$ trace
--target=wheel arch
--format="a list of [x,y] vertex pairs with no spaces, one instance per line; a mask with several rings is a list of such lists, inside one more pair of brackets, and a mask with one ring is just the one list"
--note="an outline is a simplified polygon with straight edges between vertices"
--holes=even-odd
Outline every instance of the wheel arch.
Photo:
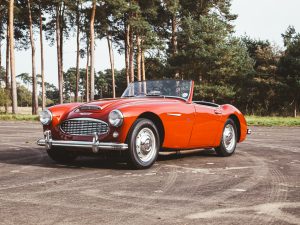
[[164,141],[165,133],[164,127],[162,121],[158,115],[152,112],[145,112],[141,114],[138,118],[139,120],[139,118],[143,118],[151,120],[155,125],[157,127],[160,139],[161,145],[162,145]]
[[235,124],[237,129],[238,141],[238,142],[240,141],[241,133],[241,125],[239,119],[235,114],[231,114],[228,118],[233,120]]
[[[135,120],[143,118],[151,120],[155,125],[157,128],[159,135],[161,147],[164,141],[165,133],[164,127],[162,121],[158,115],[152,112],[143,112],[143,113],[139,115]],[[133,123],[130,129],[130,131],[133,127],[135,123]],[[128,140],[128,136],[127,134],[126,141],[127,142]]]

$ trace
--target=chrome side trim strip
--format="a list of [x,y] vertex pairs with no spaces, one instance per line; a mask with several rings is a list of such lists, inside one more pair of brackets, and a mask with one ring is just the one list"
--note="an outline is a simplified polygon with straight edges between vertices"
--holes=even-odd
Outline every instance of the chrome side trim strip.
[[98,135],[94,133],[94,137],[92,142],[78,141],[73,141],[57,140],[53,140],[51,136],[51,132],[47,130],[44,134],[45,138],[43,139],[38,140],[37,143],[40,146],[45,146],[46,150],[50,150],[52,146],[69,147],[83,148],[87,148],[91,149],[95,153],[99,152],[99,150],[126,150],[128,149],[128,145],[124,143],[101,142],[99,142]]
[[179,117],[183,114],[177,113],[167,113],[168,116],[174,116]]

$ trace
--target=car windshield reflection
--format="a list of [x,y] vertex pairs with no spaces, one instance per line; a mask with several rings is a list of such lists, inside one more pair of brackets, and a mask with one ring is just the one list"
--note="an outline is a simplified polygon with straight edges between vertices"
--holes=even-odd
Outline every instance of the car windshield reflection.
[[167,97],[180,98],[186,100],[188,100],[191,92],[192,81],[182,80],[154,80],[150,81],[144,81],[131,83],[124,92],[122,96],[123,97],[145,97],[149,96],[160,97]]

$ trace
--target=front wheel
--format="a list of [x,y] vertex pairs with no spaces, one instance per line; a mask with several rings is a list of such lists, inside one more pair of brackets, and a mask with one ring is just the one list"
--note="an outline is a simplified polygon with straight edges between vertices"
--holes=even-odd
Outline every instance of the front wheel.
[[51,149],[47,150],[47,153],[50,158],[56,162],[61,163],[70,163],[74,161],[77,157],[77,155],[76,154],[69,151],[67,151],[62,148],[52,147]]
[[136,121],[133,126],[130,132],[128,137],[129,151],[129,164],[133,166],[136,169],[143,169],[151,167],[153,165],[157,158],[160,146],[160,140],[157,129],[155,125],[151,120],[142,118]]
[[237,142],[237,130],[234,122],[232,119],[228,119],[225,124],[224,127],[221,141],[219,146],[215,148],[217,155],[224,157],[231,156],[235,151],[236,146]]

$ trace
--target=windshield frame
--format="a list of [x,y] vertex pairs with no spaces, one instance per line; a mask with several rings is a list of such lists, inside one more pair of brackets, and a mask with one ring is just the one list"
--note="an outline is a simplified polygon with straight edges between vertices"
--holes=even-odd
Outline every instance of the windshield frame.
[[[182,100],[186,102],[191,102],[191,98],[193,94],[193,90],[194,84],[193,80],[185,80],[167,79],[160,79],[158,80],[153,80],[137,81],[131,82],[124,91],[122,95],[121,94],[121,98],[149,98],[147,97],[154,98],[171,98],[178,99]],[[125,93],[131,86],[136,84],[139,83],[148,82],[146,81],[152,82],[169,81],[183,81],[190,82],[190,87],[189,94],[186,98],[178,96],[166,95],[134,95],[132,96],[128,95],[124,95]]]

